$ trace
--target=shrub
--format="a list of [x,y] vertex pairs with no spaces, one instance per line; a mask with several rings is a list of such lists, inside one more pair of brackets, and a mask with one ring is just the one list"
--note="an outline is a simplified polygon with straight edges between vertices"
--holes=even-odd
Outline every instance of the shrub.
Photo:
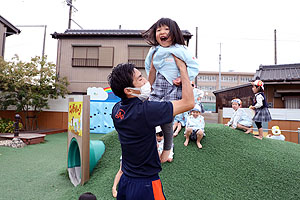
[[[9,119],[0,119],[0,133],[14,133],[14,129],[15,129],[14,125],[14,121],[13,121]],[[19,129],[20,131],[23,127],[22,123],[19,122]]]

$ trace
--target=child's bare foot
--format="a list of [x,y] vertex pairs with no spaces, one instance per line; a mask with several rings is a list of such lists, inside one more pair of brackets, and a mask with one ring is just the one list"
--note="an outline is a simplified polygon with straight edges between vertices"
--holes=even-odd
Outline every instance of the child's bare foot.
[[249,134],[251,131],[251,129],[248,129],[244,132],[247,134]]
[[202,149],[202,146],[200,142],[197,142],[197,145],[199,149]]
[[178,132],[174,132],[173,137],[176,137],[178,134]]
[[260,136],[253,136],[256,138],[262,140],[262,137]]
[[188,146],[189,140],[186,139],[184,143],[184,146]]
[[112,190],[112,194],[115,199],[117,196],[117,192],[116,188],[113,187]]
[[174,159],[170,158],[166,161],[168,162],[172,162],[173,160]]

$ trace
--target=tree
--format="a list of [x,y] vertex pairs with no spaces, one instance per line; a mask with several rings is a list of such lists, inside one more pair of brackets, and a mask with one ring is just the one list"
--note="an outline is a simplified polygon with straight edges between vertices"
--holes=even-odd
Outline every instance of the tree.
[[[37,125],[37,114],[42,111],[43,108],[49,108],[48,103],[48,99],[56,99],[61,96],[63,99],[68,92],[67,88],[68,84],[66,77],[60,78],[56,75],[55,64],[46,61],[47,57],[42,58],[38,57],[32,58],[30,62],[21,62],[16,55],[9,63],[0,58],[0,109],[5,110],[10,106],[15,106],[17,112],[24,112],[26,117],[25,122],[25,129],[31,129],[34,127],[29,127],[29,117],[34,118]],[[29,112],[33,111],[34,115],[30,117]]]

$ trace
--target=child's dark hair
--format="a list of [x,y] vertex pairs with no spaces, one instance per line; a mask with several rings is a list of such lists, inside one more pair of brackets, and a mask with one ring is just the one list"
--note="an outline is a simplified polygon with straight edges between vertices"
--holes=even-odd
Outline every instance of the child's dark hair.
[[258,88],[258,92],[264,92],[263,88],[261,86],[257,86],[255,85],[256,88]]
[[127,97],[125,93],[124,94],[124,89],[127,87],[134,87],[133,84],[133,77],[135,65],[131,63],[121,63],[123,64],[118,64],[117,66],[113,68],[112,72],[108,75],[108,81],[111,88],[114,94],[122,99],[126,99]]
[[185,43],[183,35],[178,25],[175,21],[168,18],[161,18],[149,28],[149,29],[142,33],[143,38],[145,39],[147,43],[153,46],[157,46],[159,45],[156,39],[156,32],[157,28],[161,27],[161,26],[165,25],[169,27],[169,33],[168,37],[172,37],[172,45],[177,44],[185,45]]
[[90,192],[86,192],[86,193],[81,194],[79,198],[79,200],[97,200],[96,196]]
[[157,136],[162,137],[163,136],[163,132],[161,131],[160,131],[156,133]]

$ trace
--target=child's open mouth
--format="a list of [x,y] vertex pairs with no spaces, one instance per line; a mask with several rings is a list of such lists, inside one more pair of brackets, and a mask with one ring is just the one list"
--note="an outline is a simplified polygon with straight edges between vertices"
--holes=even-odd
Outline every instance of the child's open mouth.
[[163,37],[160,37],[161,42],[162,41],[165,41],[169,38],[165,36],[161,36]]

